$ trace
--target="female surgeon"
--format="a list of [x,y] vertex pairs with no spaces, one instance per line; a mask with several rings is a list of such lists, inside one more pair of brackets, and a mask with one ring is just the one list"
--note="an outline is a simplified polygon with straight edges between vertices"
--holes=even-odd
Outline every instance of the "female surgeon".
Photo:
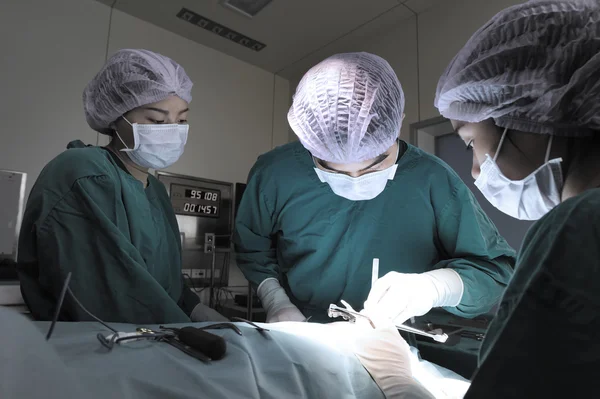
[[[537,221],[528,232],[519,255],[514,275],[504,294],[499,310],[488,331],[480,353],[480,364],[466,398],[546,398],[591,397],[598,395],[600,363],[600,5],[597,0],[535,0],[506,9],[476,32],[451,63],[439,81],[435,103],[441,114],[451,120],[457,132],[473,154],[473,175],[476,185],[495,207],[516,218]],[[388,395],[397,398],[426,398],[431,397],[412,381],[406,366],[406,347],[392,328],[372,331],[357,353]]]
[[[108,147],[84,146],[81,141],[74,141],[43,169],[30,194],[21,229],[18,257],[22,294],[33,316],[39,320],[51,320],[67,274],[72,273],[69,287],[77,299],[93,314],[105,321],[133,323],[169,323],[225,319],[215,311],[199,303],[198,297],[184,284],[181,273],[181,245],[178,225],[164,186],[149,173],[149,169],[164,169],[175,163],[183,153],[188,134],[187,113],[191,97],[192,83],[182,67],[167,57],[145,50],[121,50],[111,58],[84,90],[83,100],[86,119],[93,130],[112,136]],[[88,316],[68,294],[60,312],[60,320],[71,321],[90,320]]]

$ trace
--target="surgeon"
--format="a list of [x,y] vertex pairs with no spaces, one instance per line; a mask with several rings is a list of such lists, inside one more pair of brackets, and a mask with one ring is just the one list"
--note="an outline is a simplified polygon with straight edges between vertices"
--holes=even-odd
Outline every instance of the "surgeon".
[[[485,197],[501,211],[520,220],[538,220],[525,237],[513,277],[503,297],[497,314],[490,326],[480,352],[480,364],[466,398],[541,398],[594,397],[599,389],[600,346],[600,101],[600,5],[597,1],[575,0],[537,0],[518,5],[502,11],[475,33],[450,64],[439,81],[435,103],[441,114],[450,119],[465,144],[473,153],[473,178]],[[389,398],[428,398],[407,372],[407,355],[400,337],[384,327],[367,334],[369,346],[357,352]],[[374,355],[385,363],[398,365],[384,370],[369,361]]]
[[[459,316],[472,317],[488,312],[499,299],[511,276],[515,254],[482,211],[469,190],[452,170],[440,160],[399,139],[404,103],[402,88],[391,66],[380,57],[365,52],[333,55],[308,71],[298,86],[287,118],[300,141],[280,147],[260,157],[251,171],[237,217],[235,238],[238,265],[255,288],[267,313],[267,321],[329,321],[327,311],[329,304],[344,300],[360,310],[368,297],[379,313],[400,323],[414,316],[425,314],[434,307],[442,307]],[[385,287],[377,285],[375,294],[370,295],[373,258],[380,259],[380,273]]]
[[[149,169],[164,169],[175,163],[183,153],[188,135],[187,114],[191,97],[192,83],[182,67],[167,57],[145,50],[120,50],[114,54],[84,90],[83,102],[86,119],[91,128],[112,138],[107,147],[86,146],[80,141],[73,142],[43,169],[30,194],[23,219],[19,243],[18,259],[22,294],[33,316],[39,320],[52,320],[62,288],[68,273],[72,273],[69,287],[77,299],[93,314],[104,321],[153,324],[225,319],[215,311],[200,303],[197,295],[184,284],[181,273],[181,245],[178,225],[165,187],[149,173]],[[66,321],[86,321],[91,317],[67,294],[59,318]]]

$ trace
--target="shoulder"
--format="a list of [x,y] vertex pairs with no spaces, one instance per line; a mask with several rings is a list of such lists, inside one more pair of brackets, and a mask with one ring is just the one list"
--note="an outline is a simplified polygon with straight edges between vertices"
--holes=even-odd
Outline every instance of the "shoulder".
[[88,147],[84,148],[72,148],[65,151],[48,163],[44,170],[44,173],[51,173],[56,176],[62,176],[69,180],[76,180],[83,177],[91,177],[102,176],[113,171],[114,166],[110,159],[110,155],[107,150],[97,147]]
[[399,163],[399,172],[404,171],[412,175],[416,178],[420,179],[420,186],[423,188],[428,188],[431,193],[441,193],[455,196],[462,195],[463,196],[470,191],[455,171],[447,164],[443,160],[416,147],[409,144],[406,151]]
[[600,189],[594,189],[583,193],[560,204],[533,225],[528,232],[523,242],[522,255],[535,253],[541,257],[546,256],[554,251],[560,251],[556,255],[559,259],[564,258],[569,253],[573,256],[582,256],[591,258],[597,254],[600,259],[600,201]]
[[530,269],[537,273],[542,272],[551,276],[554,281],[586,296],[591,292],[597,293],[597,289],[600,279],[600,189],[594,189],[581,194],[564,202],[555,208],[532,226],[525,237],[519,257],[518,268]]
[[281,179],[292,180],[298,180],[298,178],[309,174],[314,174],[313,168],[314,168],[313,162],[309,152],[304,148],[300,142],[294,142],[276,148],[258,157],[257,161],[251,170],[249,177],[249,183],[254,180],[255,181],[267,182]]
[[587,232],[592,233],[600,230],[600,189],[593,189],[585,192],[560,204],[536,223],[531,231],[541,231],[545,233],[551,233],[554,235],[561,235],[576,232],[580,233]]
[[448,178],[454,181],[460,181],[462,184],[462,181],[458,175],[448,164],[438,157],[428,153],[418,148],[409,145],[409,148],[411,148],[415,154],[415,157],[418,157],[418,162],[420,167],[436,172],[436,176],[443,176],[443,178]]
[[292,167],[297,161],[297,156],[302,152],[306,152],[308,157],[309,155],[300,142],[293,142],[278,147],[270,151],[259,156],[253,168],[256,171],[265,171],[274,170],[280,168],[285,168]]
[[72,189],[76,182],[83,181],[93,182],[96,181],[102,182],[103,185],[118,180],[118,166],[115,164],[107,150],[97,147],[85,147],[83,148],[70,148],[60,154],[48,163],[41,172],[32,190],[32,195],[44,192],[47,194],[60,195],[64,194]]

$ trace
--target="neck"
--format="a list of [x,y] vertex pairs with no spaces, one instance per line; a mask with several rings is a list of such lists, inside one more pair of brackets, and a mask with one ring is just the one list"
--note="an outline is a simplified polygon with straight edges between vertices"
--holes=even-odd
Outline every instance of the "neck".
[[125,166],[128,172],[135,178],[144,184],[144,187],[146,187],[148,183],[148,169],[143,168],[134,163],[128,156],[121,151],[119,151],[125,147],[119,141],[114,139],[105,147],[117,156],[122,162]]
[[600,149],[589,148],[578,153],[583,155],[575,156],[569,163],[565,178],[565,182],[562,194],[562,201],[572,198],[588,190],[600,187],[600,166],[597,161],[600,154]]

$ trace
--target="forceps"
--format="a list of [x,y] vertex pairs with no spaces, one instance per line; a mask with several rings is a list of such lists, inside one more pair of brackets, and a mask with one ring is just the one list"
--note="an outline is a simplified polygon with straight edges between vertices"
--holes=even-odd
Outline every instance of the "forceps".
[[[371,326],[375,329],[375,326],[369,317],[354,310],[349,304],[342,300],[341,301],[345,308],[340,307],[334,304],[330,304],[328,311],[328,316],[331,318],[341,317],[348,321],[354,323],[358,317],[368,320]],[[429,332],[424,331],[402,324],[398,325],[395,325],[396,328],[403,331],[416,334],[430,338],[437,342],[444,343],[448,340],[448,335],[444,333],[439,329],[433,330]]]

